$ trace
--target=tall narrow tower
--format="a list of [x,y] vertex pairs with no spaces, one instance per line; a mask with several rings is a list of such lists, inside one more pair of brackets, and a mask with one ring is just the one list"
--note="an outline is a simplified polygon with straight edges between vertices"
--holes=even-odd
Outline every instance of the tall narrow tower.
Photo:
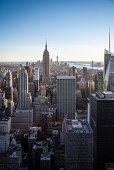
[[48,83],[49,82],[50,74],[50,68],[49,57],[49,53],[47,49],[47,43],[46,41],[45,48],[43,55],[43,83]]
[[109,29],[109,54],[111,49],[110,48],[110,26]]

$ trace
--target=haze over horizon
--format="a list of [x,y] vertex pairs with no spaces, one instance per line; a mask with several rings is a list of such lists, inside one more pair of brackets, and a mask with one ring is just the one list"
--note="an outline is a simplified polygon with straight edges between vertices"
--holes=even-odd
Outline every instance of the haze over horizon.
[[60,61],[92,61],[90,60],[98,61],[103,61],[104,55],[104,48],[108,49],[108,36],[109,26],[111,29],[111,51],[114,52],[114,24],[113,20],[114,16],[114,0],[95,0],[97,1],[86,0],[86,2],[83,0],[79,1],[79,0],[32,0],[0,0],[0,61],[33,61],[42,60],[43,53],[45,46],[46,38],[48,43],[48,50],[52,59],[56,60],[57,53]]

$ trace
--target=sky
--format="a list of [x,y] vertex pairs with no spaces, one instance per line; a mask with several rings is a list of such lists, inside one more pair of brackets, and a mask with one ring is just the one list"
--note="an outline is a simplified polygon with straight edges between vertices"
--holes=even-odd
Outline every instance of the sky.
[[111,31],[111,51],[114,52],[114,0],[0,0],[0,61],[35,61],[42,60],[42,58],[46,40],[48,45],[48,50],[51,58],[55,61],[58,54],[59,60],[66,61],[103,61],[104,55],[104,49],[108,49],[108,42],[109,26]]

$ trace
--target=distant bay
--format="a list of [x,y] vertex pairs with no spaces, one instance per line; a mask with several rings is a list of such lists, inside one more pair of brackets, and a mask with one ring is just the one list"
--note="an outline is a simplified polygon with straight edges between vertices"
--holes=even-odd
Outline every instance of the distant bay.
[[[91,62],[86,62],[88,61],[84,62],[80,62],[76,61],[78,62],[73,61],[75,62],[66,61],[67,65],[68,63],[70,67],[74,67],[73,66],[77,68],[82,69],[83,67],[87,67],[87,69],[93,69],[104,70],[103,64],[102,62],[100,67],[99,64],[101,62],[96,62],[93,64],[93,68]],[[64,61],[64,63],[65,63],[65,62]]]

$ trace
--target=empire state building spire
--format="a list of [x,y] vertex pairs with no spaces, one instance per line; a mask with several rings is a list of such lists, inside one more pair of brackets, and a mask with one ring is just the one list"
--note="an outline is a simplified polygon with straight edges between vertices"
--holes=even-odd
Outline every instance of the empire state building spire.
[[47,50],[47,41],[46,39],[45,50]]

